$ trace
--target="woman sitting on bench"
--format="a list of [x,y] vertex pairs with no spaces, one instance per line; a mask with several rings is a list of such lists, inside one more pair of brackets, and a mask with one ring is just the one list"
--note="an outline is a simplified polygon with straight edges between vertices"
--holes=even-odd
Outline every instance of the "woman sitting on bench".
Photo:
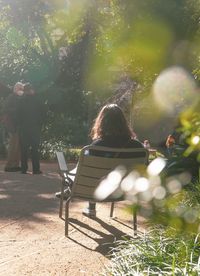
[[[90,136],[92,140],[92,145],[105,147],[122,148],[144,148],[142,143],[136,139],[136,135],[131,128],[130,128],[122,110],[117,104],[108,104],[103,107],[100,111],[97,117],[94,122],[93,126],[91,130]],[[96,218],[96,202],[89,202],[88,206],[84,209],[82,213],[87,216],[91,218]],[[64,197],[68,198],[69,194],[69,190],[67,188],[64,192]],[[55,197],[60,197],[62,192],[57,192]],[[88,153],[91,155],[95,155],[98,154],[94,151]],[[102,152],[103,155],[108,154]],[[75,173],[75,168],[72,172]]]
[[[142,148],[144,147],[142,143],[136,139],[136,135],[131,128],[130,128],[122,110],[117,104],[108,104],[103,107],[100,111],[94,122],[93,126],[91,130],[90,136],[92,140],[92,145],[108,147],[121,148]],[[84,209],[82,213],[87,216],[91,218],[96,218],[96,203],[92,202],[89,202],[88,207]],[[91,153],[89,154],[95,155],[95,153]]]

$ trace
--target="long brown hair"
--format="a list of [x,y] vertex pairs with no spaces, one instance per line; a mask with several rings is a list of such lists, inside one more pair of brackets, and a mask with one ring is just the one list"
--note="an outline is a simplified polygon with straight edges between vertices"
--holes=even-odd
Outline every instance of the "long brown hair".
[[130,128],[122,110],[117,104],[108,104],[103,107],[100,111],[95,121],[91,130],[90,136],[93,140],[108,137],[106,136],[111,136],[115,137],[118,136],[122,136],[128,139],[129,138],[135,138],[135,134]]

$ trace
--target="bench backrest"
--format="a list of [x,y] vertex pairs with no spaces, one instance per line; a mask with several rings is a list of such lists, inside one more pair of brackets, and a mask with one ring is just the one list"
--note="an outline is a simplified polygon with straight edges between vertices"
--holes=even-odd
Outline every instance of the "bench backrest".
[[96,189],[99,185],[102,180],[111,172],[116,169],[120,165],[125,167],[129,172],[135,168],[140,164],[147,164],[148,160],[148,151],[143,148],[138,149],[128,148],[112,148],[96,146],[90,146],[85,146],[81,151],[77,167],[77,170],[72,191],[72,197],[78,197],[84,199],[90,200],[94,199],[94,193]]
[[68,169],[65,158],[63,152],[56,152],[56,156],[58,161],[59,168],[59,172],[62,178],[66,178],[67,177]]

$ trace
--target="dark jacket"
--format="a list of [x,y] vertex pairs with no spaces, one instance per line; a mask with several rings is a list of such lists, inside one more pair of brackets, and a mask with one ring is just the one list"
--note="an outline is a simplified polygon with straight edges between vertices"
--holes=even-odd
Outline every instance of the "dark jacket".
[[43,105],[40,102],[37,96],[38,95],[23,95],[20,99],[18,113],[18,123],[20,131],[26,131],[33,132],[41,129],[42,124],[44,120],[44,116],[45,114]]
[[[98,139],[93,141],[92,144],[92,145],[99,146],[115,148],[144,148],[143,144],[137,140],[126,137],[121,136],[115,137],[108,136],[103,139]],[[115,153],[111,152],[101,152],[93,150],[91,151],[90,149],[90,155],[98,156],[102,156],[111,157],[115,156]],[[132,153],[121,153],[117,156],[120,157],[132,157]],[[138,153],[140,155],[142,154],[143,157],[143,153]]]
[[92,145],[101,146],[109,147],[124,148],[144,148],[143,144],[137,140],[121,136],[115,137],[108,136],[102,139],[93,140]]

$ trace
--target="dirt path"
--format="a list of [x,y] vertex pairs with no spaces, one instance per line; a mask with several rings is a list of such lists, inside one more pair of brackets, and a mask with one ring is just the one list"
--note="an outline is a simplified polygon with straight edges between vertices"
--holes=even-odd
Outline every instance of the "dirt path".
[[42,163],[43,175],[33,175],[31,174],[23,175],[19,173],[5,173],[3,170],[3,163],[1,160],[0,165],[0,275],[20,275],[46,275],[99,275],[103,268],[109,261],[107,255],[114,241],[127,234],[132,235],[131,222],[131,215],[126,213],[123,208],[124,203],[117,204],[115,212],[118,218],[115,220],[109,219],[109,204],[98,204],[97,209],[97,219],[93,220],[83,216],[80,212],[86,203],[76,201],[72,203],[70,211],[71,223],[69,230],[69,238],[64,237],[64,221],[58,218],[58,200],[54,197],[54,193],[60,188],[60,181],[57,172],[57,164],[53,163]]

